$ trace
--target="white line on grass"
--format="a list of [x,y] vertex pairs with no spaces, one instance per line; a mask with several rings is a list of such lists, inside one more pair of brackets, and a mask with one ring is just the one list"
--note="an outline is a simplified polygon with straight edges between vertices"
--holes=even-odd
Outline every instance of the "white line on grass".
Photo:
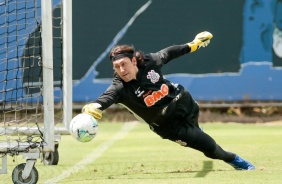
[[137,123],[138,122],[133,122],[129,123],[125,123],[125,124],[121,129],[121,130],[114,135],[111,139],[103,143],[97,147],[89,154],[82,160],[76,163],[75,165],[61,173],[62,174],[49,180],[44,183],[46,184],[53,183],[57,183],[57,182],[66,178],[76,172],[77,172],[85,167],[85,166],[94,161],[98,158],[108,149],[117,141],[121,139],[125,136],[134,128]]

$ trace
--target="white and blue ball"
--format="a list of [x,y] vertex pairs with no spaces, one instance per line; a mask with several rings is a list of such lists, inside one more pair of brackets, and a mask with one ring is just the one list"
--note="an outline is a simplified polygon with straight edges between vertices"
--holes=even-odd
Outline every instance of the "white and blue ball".
[[88,142],[92,140],[96,135],[98,132],[98,123],[95,118],[90,115],[86,114],[78,114],[71,120],[70,125],[70,132],[72,136],[73,137],[80,142]]

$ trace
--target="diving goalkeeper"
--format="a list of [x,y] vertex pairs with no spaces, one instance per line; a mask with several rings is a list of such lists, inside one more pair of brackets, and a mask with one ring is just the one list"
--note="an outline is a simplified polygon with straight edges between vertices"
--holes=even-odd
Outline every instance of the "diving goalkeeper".
[[172,83],[164,78],[161,70],[163,66],[172,60],[183,55],[196,51],[201,47],[207,46],[212,38],[212,34],[208,32],[202,32],[197,34],[194,40],[186,44],[170,46],[155,53],[145,54],[140,51],[135,51],[134,47],[130,45],[118,45],[113,48],[110,53],[110,59],[112,62],[114,70],[114,78],[112,83],[106,91],[97,99],[83,107],[82,112],[92,115],[94,118],[99,119],[102,117],[102,111],[113,104],[118,103],[123,105],[139,119],[145,121],[150,127],[150,129],[164,139],[168,139],[177,143],[185,147],[189,147],[199,151],[209,158],[221,160],[229,164],[238,170],[254,170],[255,166],[249,162],[243,159],[234,153],[225,151],[216,143],[214,139],[200,129],[198,124],[199,106],[188,91],[184,89],[182,85]]

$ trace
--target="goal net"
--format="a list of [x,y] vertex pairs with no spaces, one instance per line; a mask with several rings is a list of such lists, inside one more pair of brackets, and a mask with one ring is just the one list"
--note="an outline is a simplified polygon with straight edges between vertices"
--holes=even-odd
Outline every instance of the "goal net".
[[[6,155],[14,156],[23,153],[27,160],[39,158],[41,152],[54,152],[55,148],[56,134],[68,133],[67,127],[72,115],[72,101],[71,88],[72,84],[71,59],[71,23],[67,22],[66,18],[71,16],[71,2],[67,0],[60,1],[56,0],[0,0],[0,112],[0,152],[2,159],[2,169],[0,173],[6,173]],[[65,59],[69,61],[64,63]]]

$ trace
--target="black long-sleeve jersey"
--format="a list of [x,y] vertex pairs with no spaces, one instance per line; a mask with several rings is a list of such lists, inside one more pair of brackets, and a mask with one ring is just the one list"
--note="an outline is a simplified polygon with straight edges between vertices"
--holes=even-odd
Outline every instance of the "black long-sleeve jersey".
[[164,108],[169,105],[176,96],[183,90],[182,86],[178,84],[174,84],[164,78],[161,70],[162,66],[163,66],[173,59],[190,52],[190,47],[186,44],[181,45],[177,45],[166,48],[155,53],[146,54],[144,58],[145,64],[144,66],[138,68],[138,72],[135,80],[131,80],[130,82],[124,82],[117,74],[114,78],[112,83],[106,91],[96,100],[93,102],[99,103],[102,107],[99,109],[103,110],[114,104],[118,103],[123,105],[131,112],[140,120],[140,118],[149,124],[156,122],[158,118],[162,113]]

